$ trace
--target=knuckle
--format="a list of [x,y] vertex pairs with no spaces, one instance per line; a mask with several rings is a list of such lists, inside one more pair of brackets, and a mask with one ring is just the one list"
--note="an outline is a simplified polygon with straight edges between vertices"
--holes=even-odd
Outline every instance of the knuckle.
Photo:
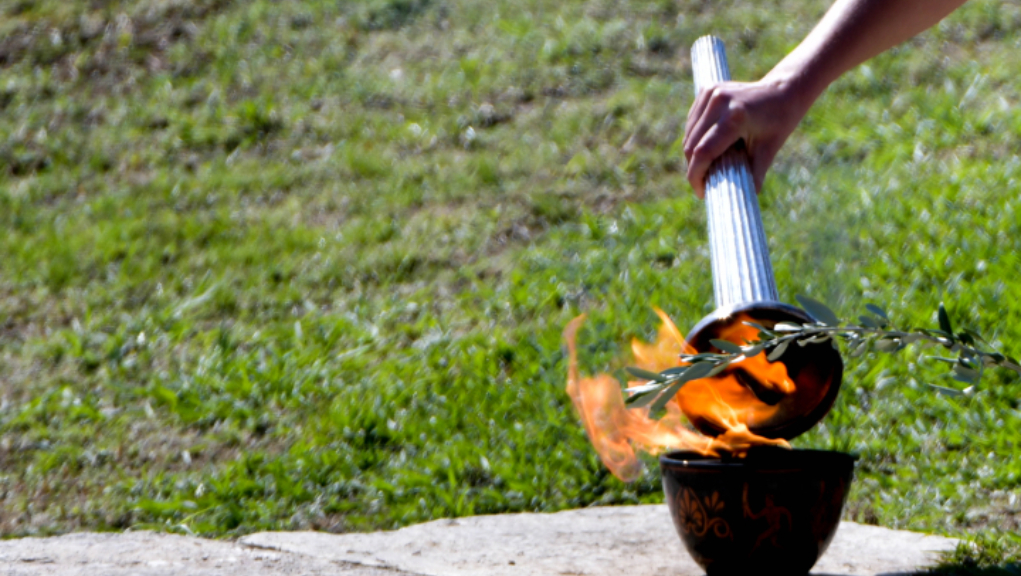
[[700,161],[704,159],[709,154],[711,143],[703,141],[694,147],[692,154],[692,161]]
[[730,96],[727,90],[721,86],[716,86],[712,88],[710,96],[710,102],[717,105],[724,104],[729,104]]
[[728,115],[728,120],[733,124],[739,124],[746,121],[748,113],[746,106],[742,103],[738,102],[731,102],[729,106]]

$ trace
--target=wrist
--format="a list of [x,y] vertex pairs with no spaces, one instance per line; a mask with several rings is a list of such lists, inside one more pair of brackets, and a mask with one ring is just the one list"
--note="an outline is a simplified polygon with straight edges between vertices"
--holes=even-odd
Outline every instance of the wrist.
[[781,62],[762,78],[760,82],[768,85],[781,94],[785,103],[798,113],[799,118],[805,115],[814,102],[825,88],[825,83],[816,81],[800,67],[791,66]]

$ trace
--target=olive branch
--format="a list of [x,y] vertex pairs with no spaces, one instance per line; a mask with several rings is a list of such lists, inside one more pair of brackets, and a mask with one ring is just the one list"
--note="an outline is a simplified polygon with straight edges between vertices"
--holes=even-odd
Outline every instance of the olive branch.
[[987,367],[999,366],[1021,374],[1021,364],[1015,359],[999,352],[982,349],[981,345],[989,346],[988,342],[976,331],[965,329],[955,333],[945,306],[941,303],[938,309],[939,329],[914,328],[898,329],[883,309],[873,304],[866,304],[867,314],[859,315],[858,324],[843,324],[834,312],[823,303],[799,294],[796,299],[815,321],[806,323],[779,322],[770,329],[752,321],[743,323],[759,330],[758,339],[741,344],[720,340],[709,341],[723,353],[706,352],[680,355],[680,360],[688,365],[670,368],[658,373],[634,367],[625,368],[630,374],[649,383],[625,389],[629,395],[624,402],[631,408],[650,407],[650,414],[657,419],[665,413],[666,405],[687,382],[717,375],[732,364],[766,351],[769,362],[778,360],[793,343],[799,346],[829,342],[838,350],[837,338],[844,340],[848,356],[857,357],[871,350],[894,354],[913,343],[941,346],[956,357],[930,356],[926,358],[949,364],[954,380],[970,385],[962,390],[930,384],[938,392],[954,396],[971,395]]

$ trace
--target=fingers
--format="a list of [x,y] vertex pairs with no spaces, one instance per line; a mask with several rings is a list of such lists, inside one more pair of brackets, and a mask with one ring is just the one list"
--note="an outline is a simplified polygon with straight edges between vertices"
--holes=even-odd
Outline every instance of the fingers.
[[696,98],[695,102],[689,112],[686,125],[685,138],[683,144],[686,157],[689,161],[694,147],[698,144],[706,130],[715,122],[728,106],[730,99],[725,84],[719,84],[709,89],[702,90]]
[[788,83],[764,80],[751,83],[729,82],[719,84],[698,94],[688,114],[683,142],[684,154],[688,161],[687,176],[697,196],[704,197],[705,178],[712,163],[736,142],[743,140],[747,148],[756,190],[761,191],[765,176],[775,156],[806,111],[798,106],[797,87]]
[[731,146],[741,138],[740,128],[743,121],[743,112],[739,109],[731,110],[721,119],[711,124],[698,141],[691,148],[688,167],[687,177],[699,198],[704,197],[704,182],[711,164]]
[[698,94],[690,109],[686,120],[685,135],[682,143],[686,159],[690,159],[690,144],[692,137],[692,133],[694,126],[703,115],[705,108],[713,94],[713,90],[701,90]]

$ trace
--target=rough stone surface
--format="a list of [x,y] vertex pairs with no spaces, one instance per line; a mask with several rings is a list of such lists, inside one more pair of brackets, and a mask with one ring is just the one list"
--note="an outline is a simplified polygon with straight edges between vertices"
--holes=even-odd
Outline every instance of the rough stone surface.
[[399,571],[367,567],[290,553],[257,549],[230,542],[148,532],[122,533],[77,533],[48,538],[29,538],[0,541],[0,576],[283,576],[288,575],[329,576],[411,576]]
[[[525,514],[475,517],[431,522],[391,532],[335,535],[309,532],[276,532],[253,534],[233,543],[149,532],[107,533],[79,533],[56,537],[0,541],[0,576],[281,576],[285,575],[390,576],[515,576],[564,575],[701,576],[702,572],[687,555],[677,537],[665,506],[589,508],[552,514]],[[845,522],[813,573],[837,575],[890,575],[911,573],[936,561],[936,551],[953,549],[955,540]]]
[[[244,537],[241,543],[251,546],[379,567],[388,567],[425,576],[532,576],[560,574],[595,576],[701,576],[703,572],[688,555],[676,534],[665,505],[590,508],[550,514],[525,514],[475,517],[435,521],[390,532],[336,535],[317,533],[260,533]],[[954,549],[956,540],[845,522],[840,526],[830,548],[813,570],[813,574],[856,575],[901,574],[914,572],[937,561],[937,551]]]

